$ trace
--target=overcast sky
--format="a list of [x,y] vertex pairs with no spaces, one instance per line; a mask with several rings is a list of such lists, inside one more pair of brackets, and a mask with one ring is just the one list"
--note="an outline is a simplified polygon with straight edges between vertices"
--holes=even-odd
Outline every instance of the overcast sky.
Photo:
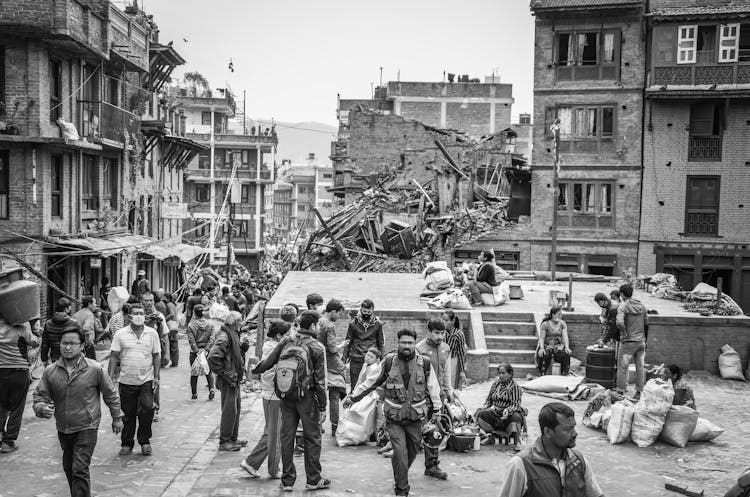
[[[513,116],[532,111],[533,70],[533,23],[528,0],[467,0],[460,2],[441,0],[383,0],[367,2],[360,0],[138,0],[146,12],[153,15],[161,31],[160,42],[171,42],[187,62],[173,74],[196,70],[207,77],[213,87],[223,87],[227,81],[237,94],[247,90],[247,117],[273,118],[289,122],[315,121],[335,125],[336,94],[340,93],[343,98],[365,98],[370,95],[371,83],[378,84],[382,65],[384,82],[397,79],[399,69],[401,81],[442,81],[443,71],[482,78],[496,70],[503,83],[513,83]],[[234,64],[234,73],[227,69],[231,57]]]

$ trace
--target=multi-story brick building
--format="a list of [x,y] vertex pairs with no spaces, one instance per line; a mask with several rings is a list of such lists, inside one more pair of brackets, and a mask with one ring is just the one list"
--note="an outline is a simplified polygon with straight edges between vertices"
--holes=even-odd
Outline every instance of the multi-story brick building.
[[690,289],[702,281],[715,285],[720,277],[723,281],[723,291],[733,297],[746,311],[750,310],[750,118],[750,0],[706,2],[694,0],[650,0],[647,18],[649,30],[649,53],[643,138],[644,144],[644,177],[639,259],[639,273],[665,272],[674,274],[683,288]]
[[[217,91],[217,96],[203,95],[189,95],[185,88],[175,91],[186,116],[187,137],[207,147],[188,165],[186,181],[186,197],[188,201],[189,216],[188,228],[195,228],[187,238],[204,243],[211,237],[211,215],[213,211],[215,221],[214,246],[219,248],[231,228],[231,238],[235,259],[250,270],[259,270],[264,244],[265,189],[270,188],[274,181],[277,138],[276,133],[265,133],[259,128],[256,134],[245,134],[244,130],[230,128],[230,120],[235,114],[235,102],[229,91]],[[236,164],[236,171],[233,184],[234,193],[230,192],[232,170]],[[212,182],[211,174],[212,164],[214,173]]]
[[[643,105],[645,38],[642,0],[533,0],[530,7],[535,17],[534,97],[534,134],[532,160],[531,223],[526,229],[508,229],[509,241],[498,250],[518,253],[520,269],[550,268],[553,208],[557,209],[558,240],[556,269],[602,274],[619,275],[637,265],[641,180],[641,129]],[[555,156],[551,126],[556,120],[560,122],[560,147],[559,190],[554,192],[553,183]]]
[[[102,277],[108,277],[111,285],[127,285],[139,266],[149,270],[153,285],[160,285],[161,263],[149,257],[138,259],[164,232],[153,224],[160,214],[158,210],[159,185],[168,174],[172,178],[181,176],[160,163],[145,167],[141,118],[156,111],[159,80],[182,60],[171,49],[166,59],[159,58],[158,30],[153,22],[135,7],[122,12],[107,0],[69,0],[61,2],[8,1],[0,3],[0,231],[4,252],[52,284],[42,296],[42,304],[59,296],[54,286],[76,299],[85,294],[98,295]],[[179,226],[168,231],[178,240]],[[179,177],[174,191],[180,196]],[[67,126],[68,135],[60,130]]]
[[[331,157],[334,173],[334,200],[337,206],[352,202],[358,192],[367,187],[366,177],[393,168],[400,167],[416,171],[417,178],[424,169],[425,161],[432,159],[436,148],[424,128],[452,129],[477,138],[505,130],[511,126],[512,84],[475,82],[407,82],[393,81],[375,89],[372,99],[337,99],[338,138],[331,145]],[[413,151],[412,157],[406,158],[405,150]]]

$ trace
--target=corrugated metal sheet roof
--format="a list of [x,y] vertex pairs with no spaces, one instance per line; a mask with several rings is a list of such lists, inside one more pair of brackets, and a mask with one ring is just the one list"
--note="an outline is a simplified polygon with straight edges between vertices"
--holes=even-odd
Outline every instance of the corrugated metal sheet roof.
[[643,4],[643,0],[532,0],[530,6],[532,10],[543,9],[585,8],[613,7],[639,5]]
[[108,257],[129,249],[141,250],[146,246],[157,241],[157,240],[145,236],[129,234],[131,235],[126,235],[102,237],[85,237],[61,239],[55,241],[59,244],[83,248],[100,253],[102,257]]

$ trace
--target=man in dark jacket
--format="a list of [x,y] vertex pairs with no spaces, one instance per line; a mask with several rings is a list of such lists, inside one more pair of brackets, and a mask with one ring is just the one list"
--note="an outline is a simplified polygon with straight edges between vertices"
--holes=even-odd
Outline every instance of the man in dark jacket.
[[61,357],[60,346],[60,341],[63,334],[68,331],[73,331],[79,329],[78,323],[70,317],[71,303],[67,298],[63,297],[57,301],[52,319],[46,321],[43,329],[40,355],[42,362],[46,363],[56,361]]
[[350,381],[352,391],[355,387],[360,373],[364,363],[364,357],[370,347],[375,347],[379,349],[382,357],[384,350],[384,336],[382,323],[378,318],[373,315],[374,309],[374,305],[373,301],[369,299],[364,299],[357,316],[352,319],[348,327],[347,334],[345,340],[349,342],[344,353],[344,361],[350,363]]
[[[604,495],[597,483],[590,466],[581,452],[575,448],[577,433],[575,429],[576,423],[573,410],[561,402],[553,402],[542,407],[539,414],[541,435],[533,445],[529,446],[517,455],[511,458],[507,465],[499,494],[504,497],[560,497],[564,495],[586,497],[600,497]],[[564,484],[559,469],[564,461]]]
[[199,287],[193,290],[193,294],[186,299],[185,308],[185,318],[188,323],[191,321],[194,307],[201,303],[203,290]]
[[636,371],[636,389],[635,400],[639,400],[645,381],[645,364],[646,342],[648,334],[648,319],[646,307],[638,300],[632,298],[634,288],[629,284],[620,285],[621,302],[618,308],[616,320],[617,327],[620,332],[621,341],[617,358],[617,392],[623,395],[627,389],[628,379],[628,370],[631,360],[635,363]]
[[247,440],[238,440],[238,433],[241,404],[240,384],[245,372],[241,354],[239,328],[242,318],[240,313],[232,310],[228,315],[216,338],[207,358],[211,371],[217,375],[217,381],[221,394],[221,404],[222,410],[220,426],[220,439],[219,451],[239,451],[241,447],[247,444]]
[[324,347],[317,339],[317,331],[319,316],[317,312],[308,310],[301,313],[299,320],[299,329],[295,336],[283,339],[269,355],[259,363],[252,372],[256,374],[261,374],[276,365],[284,350],[291,345],[297,345],[307,351],[307,370],[311,376],[305,382],[307,388],[302,390],[300,398],[281,400],[282,423],[281,428],[281,447],[283,468],[281,482],[284,491],[292,492],[296,477],[296,471],[294,463],[294,450],[296,429],[301,420],[304,436],[304,455],[307,490],[325,489],[330,487],[331,481],[321,476],[320,454],[321,450],[321,426],[325,419],[327,405],[325,351]]

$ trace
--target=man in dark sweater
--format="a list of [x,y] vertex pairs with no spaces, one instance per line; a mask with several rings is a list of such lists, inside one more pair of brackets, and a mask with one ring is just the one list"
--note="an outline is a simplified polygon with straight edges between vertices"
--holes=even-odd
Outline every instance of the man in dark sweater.
[[62,297],[57,302],[55,308],[55,312],[50,320],[46,321],[43,329],[40,356],[42,361],[46,364],[57,361],[61,357],[60,347],[60,343],[62,335],[67,332],[74,331],[79,329],[79,325],[70,315],[71,307],[71,303],[69,299]]
[[355,387],[364,363],[364,357],[370,347],[375,347],[380,350],[382,356],[384,349],[384,336],[382,323],[378,318],[373,315],[374,309],[374,305],[373,301],[369,299],[365,299],[362,303],[358,314],[350,322],[345,340],[349,343],[344,352],[344,362],[350,362],[350,381],[352,391]]

